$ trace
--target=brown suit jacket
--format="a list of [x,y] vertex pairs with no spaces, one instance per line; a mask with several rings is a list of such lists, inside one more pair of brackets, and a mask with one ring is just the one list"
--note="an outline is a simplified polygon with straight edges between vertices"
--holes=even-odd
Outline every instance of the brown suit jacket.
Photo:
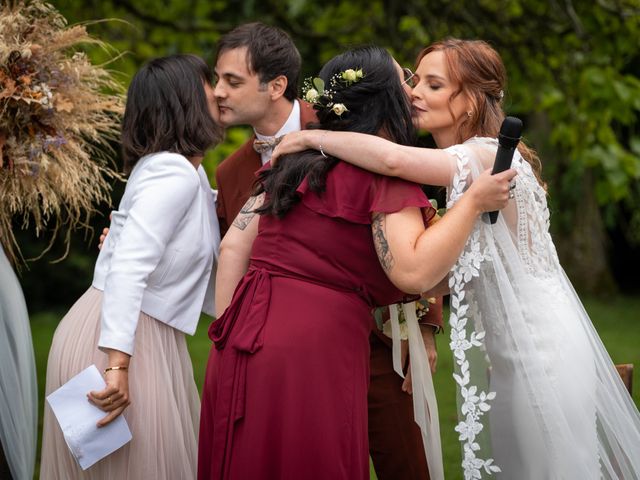
[[[255,172],[262,167],[261,157],[253,148],[254,134],[240,148],[221,163],[216,170],[216,178],[218,190],[217,205],[217,214],[219,219],[221,236],[223,236],[252,193],[256,179]],[[318,120],[312,105],[300,100],[300,122],[303,129],[310,123]]]

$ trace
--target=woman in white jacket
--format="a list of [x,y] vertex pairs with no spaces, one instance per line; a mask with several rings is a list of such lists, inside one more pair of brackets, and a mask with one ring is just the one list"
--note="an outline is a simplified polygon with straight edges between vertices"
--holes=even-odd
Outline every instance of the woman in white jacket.
[[213,119],[216,109],[211,86],[211,73],[204,60],[190,55],[175,55],[150,61],[134,77],[129,88],[122,130],[123,157],[130,176],[118,210],[113,212],[109,234],[97,260],[92,285],[64,317],[55,333],[48,361],[46,391],[47,395],[93,363],[104,373],[106,389],[88,393],[88,400],[107,413],[97,426],[102,427],[124,412],[133,436],[131,442],[83,472],[69,452],[61,431],[49,407],[45,407],[41,478],[170,479],[195,478],[199,400],[184,334],[194,334],[201,310],[213,311],[210,285],[219,235],[215,206],[215,198],[201,164],[204,151],[220,141],[223,132]]

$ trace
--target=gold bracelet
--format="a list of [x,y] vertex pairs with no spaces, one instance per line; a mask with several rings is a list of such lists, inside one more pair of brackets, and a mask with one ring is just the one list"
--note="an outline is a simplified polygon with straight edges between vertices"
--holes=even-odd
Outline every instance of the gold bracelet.
[[105,374],[110,371],[117,370],[128,370],[128,366],[114,366],[112,367],[108,367],[104,370],[104,374]]

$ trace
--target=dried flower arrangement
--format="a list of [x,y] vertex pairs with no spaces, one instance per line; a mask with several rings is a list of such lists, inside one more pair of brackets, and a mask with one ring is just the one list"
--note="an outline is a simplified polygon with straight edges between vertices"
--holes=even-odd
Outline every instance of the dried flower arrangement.
[[123,106],[123,88],[103,66],[92,65],[86,54],[73,48],[81,44],[96,44],[106,48],[104,43],[89,36],[84,25],[68,26],[65,18],[50,5],[40,0],[21,0],[0,8],[0,241],[9,259],[15,264],[22,257],[12,229],[12,218],[22,219],[22,228],[33,225],[37,234],[46,231],[52,235],[47,251],[61,230],[65,233],[65,242],[68,250],[70,231],[77,227],[86,225],[98,202],[110,202],[111,180],[120,176],[113,167],[113,150],[108,143],[117,138]]

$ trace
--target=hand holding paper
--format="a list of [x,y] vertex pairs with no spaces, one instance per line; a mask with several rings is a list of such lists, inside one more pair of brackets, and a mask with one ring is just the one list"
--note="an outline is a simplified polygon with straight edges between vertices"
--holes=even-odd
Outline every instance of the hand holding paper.
[[65,439],[73,455],[84,470],[129,442],[132,437],[124,416],[119,415],[114,421],[99,429],[96,424],[104,417],[104,412],[87,400],[87,392],[104,390],[106,384],[95,365],[91,365],[46,398],[62,430]]
[[91,391],[87,396],[90,402],[108,414],[97,423],[97,427],[103,427],[111,422],[120,415],[130,403],[128,379],[128,369],[130,357],[128,354],[114,349],[107,349],[109,360],[108,364],[115,367],[105,370],[106,387],[99,391]]

